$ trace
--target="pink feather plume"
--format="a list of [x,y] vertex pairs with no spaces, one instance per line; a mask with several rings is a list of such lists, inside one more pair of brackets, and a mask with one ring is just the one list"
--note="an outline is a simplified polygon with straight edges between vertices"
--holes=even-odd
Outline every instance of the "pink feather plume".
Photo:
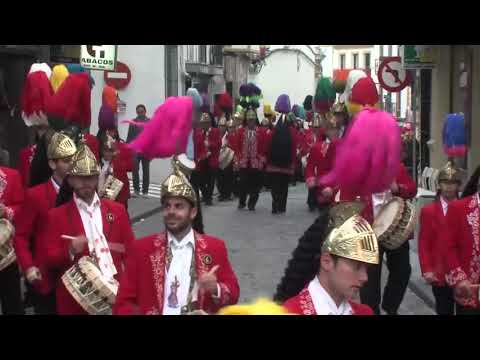
[[[137,138],[128,146],[135,151],[141,154],[147,159],[160,158],[168,158],[180,152],[185,152],[187,147],[188,137],[192,129],[192,115],[193,103],[191,97],[183,96],[185,97],[173,97],[167,98],[163,104],[157,108],[153,116],[144,126],[143,130]],[[129,124],[135,121],[127,120]]]
[[358,114],[343,140],[338,143],[336,150],[336,157],[334,167],[330,173],[320,179],[320,183],[346,190],[354,196],[366,196],[387,190],[395,179],[397,175],[401,159],[401,142],[400,129],[392,115],[385,112],[373,109],[365,109]]

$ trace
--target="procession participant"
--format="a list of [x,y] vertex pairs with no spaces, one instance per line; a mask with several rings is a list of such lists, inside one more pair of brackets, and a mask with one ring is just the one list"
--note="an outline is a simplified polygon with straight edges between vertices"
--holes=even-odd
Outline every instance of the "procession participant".
[[289,182],[291,177],[294,173],[295,162],[297,146],[297,133],[293,127],[288,115],[291,109],[289,96],[284,94],[279,96],[275,106],[275,110],[282,114],[278,120],[274,130],[267,138],[266,146],[267,164],[266,170],[269,175],[271,187],[272,201],[272,214],[281,214],[286,212]]
[[291,313],[302,315],[373,315],[372,309],[365,305],[358,304],[352,300],[368,279],[367,269],[370,264],[378,264],[378,245],[376,236],[368,222],[359,215],[362,203],[344,202],[330,208],[323,208],[315,222],[300,239],[297,247],[294,251],[286,269],[285,274],[277,288],[274,300],[280,302]]
[[448,285],[453,288],[455,304],[455,311],[456,315],[476,315],[480,314],[479,292],[480,280],[479,274],[480,264],[478,253],[478,233],[480,199],[479,198],[479,190],[480,167],[477,168],[467,183],[461,199],[449,203],[444,227],[442,228],[445,244],[444,252],[446,267],[446,274],[445,278]]
[[255,84],[245,84],[240,87],[241,103],[242,107],[246,110],[245,117],[246,125],[237,131],[237,145],[235,157],[239,170],[239,200],[238,209],[243,209],[247,206],[250,211],[254,211],[259,197],[259,193],[263,184],[263,169],[265,165],[265,133],[260,130],[258,121],[257,110],[260,105],[261,91]]
[[229,261],[224,241],[208,235],[201,235],[192,230],[192,222],[196,214],[197,197],[193,188],[174,161],[174,172],[163,182],[161,191],[162,211],[166,231],[148,236],[135,241],[131,255],[129,255],[114,307],[114,315],[178,315],[190,313],[196,310],[202,310],[207,313],[216,313],[221,307],[237,303],[239,295],[239,285]]
[[212,205],[212,199],[216,174],[218,170],[219,162],[219,157],[221,145],[221,139],[219,129],[212,127],[212,117],[207,113],[203,113],[200,122],[200,128],[195,129],[194,137],[195,151],[195,162],[197,171],[198,171],[200,183],[200,190],[202,194],[202,198],[207,206]]
[[79,303],[74,299],[63,283],[61,276],[74,265],[84,256],[89,256],[96,262],[104,280],[115,285],[123,271],[127,255],[134,240],[133,232],[129,222],[128,215],[124,207],[116,202],[99,198],[96,192],[100,170],[94,155],[86,144],[81,143],[72,159],[72,166],[64,182],[68,184],[72,190],[66,197],[62,199],[63,203],[49,211],[46,231],[42,233],[41,243],[45,245],[45,263],[48,271],[55,272],[59,276],[55,279],[57,310],[58,315],[85,315],[86,313]]
[[450,203],[457,199],[462,180],[461,171],[449,161],[439,172],[437,180],[439,188],[435,202],[422,206],[419,223],[420,227],[418,242],[418,252],[422,275],[426,282],[432,286],[432,291],[435,298],[435,307],[437,315],[454,315],[454,308],[455,302],[453,294],[453,289],[446,284],[445,277],[445,265],[443,237],[443,228]]
[[[121,156],[118,143],[110,135],[106,134],[101,141],[100,157],[101,155],[99,183],[98,188],[100,197],[116,201],[124,206],[127,211],[128,209],[128,200],[130,197],[129,181],[127,171],[131,170],[131,166],[127,168]],[[116,197],[114,198],[108,193],[112,190],[119,191],[109,187],[107,183],[109,176],[113,176],[117,180],[119,180],[118,185],[112,183],[112,186],[117,187],[123,184]]]
[[[11,236],[7,241],[12,242],[12,238],[18,217],[24,202],[24,189],[22,183],[21,177],[17,170],[6,167],[0,166],[0,182],[2,191],[0,191],[0,219],[2,219],[2,231],[5,236]],[[3,315],[20,315],[24,314],[24,309],[22,299],[22,293],[20,279],[20,273],[17,261],[15,259],[13,249],[13,244],[11,244],[12,250],[9,254],[2,258],[0,273],[0,303]],[[6,248],[6,243],[3,248]]]
[[332,187],[323,185],[317,181],[331,170],[334,164],[335,156],[335,148],[341,129],[341,125],[334,116],[329,114],[325,123],[324,128],[326,133],[326,137],[324,141],[317,141],[311,150],[307,161],[307,165],[305,171],[305,179],[309,192],[309,196],[313,196],[313,200],[309,198],[309,207],[311,212],[318,207],[322,207],[332,202],[335,191]]
[[19,265],[27,281],[27,288],[32,297],[35,314],[56,314],[55,289],[52,274],[46,271],[42,250],[45,246],[40,243],[42,232],[46,230],[46,224],[49,210],[55,207],[57,195],[65,177],[70,169],[72,156],[76,153],[76,147],[73,141],[67,136],[61,133],[55,133],[50,140],[48,147],[48,164],[52,171],[52,175],[49,180],[26,190],[24,205],[18,215],[14,240],[14,245]]
[[221,202],[231,200],[233,184],[233,166],[235,143],[233,136],[228,129],[228,123],[225,117],[221,117],[218,124],[222,143],[219,158],[219,167],[217,181],[217,187],[220,194],[218,200]]
[[251,106],[246,112],[246,116],[247,126],[238,130],[237,139],[237,146],[235,156],[239,171],[239,200],[238,209],[243,209],[247,206],[250,211],[254,211],[259,197],[259,193],[263,184],[263,169],[266,161],[265,154],[265,137],[257,125],[258,122],[256,110]]

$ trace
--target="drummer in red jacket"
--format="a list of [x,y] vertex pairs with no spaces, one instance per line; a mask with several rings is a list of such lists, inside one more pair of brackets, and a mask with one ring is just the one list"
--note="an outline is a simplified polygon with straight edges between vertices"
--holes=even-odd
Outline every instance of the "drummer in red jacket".
[[196,170],[199,177],[200,189],[205,205],[212,205],[212,200],[215,182],[219,166],[219,156],[222,143],[219,128],[212,128],[212,119],[210,113],[203,113],[200,122],[200,128],[194,129],[194,140],[195,156]]
[[72,156],[76,153],[76,147],[73,141],[66,135],[59,133],[55,133],[49,143],[47,153],[49,165],[53,172],[52,177],[46,182],[30,188],[26,190],[25,203],[18,216],[14,241],[15,250],[20,267],[27,281],[27,285],[33,296],[33,303],[36,314],[56,314],[54,275],[46,271],[43,254],[41,250],[45,248],[40,241],[42,232],[46,230],[46,225],[49,210],[55,207],[57,195],[64,179],[70,169]]
[[197,211],[197,199],[194,189],[180,169],[175,165],[175,171],[162,183],[162,210],[166,231],[148,236],[135,242],[131,254],[127,259],[125,271],[121,281],[114,308],[114,314],[123,315],[179,315],[198,310],[202,310],[208,313],[216,313],[221,307],[238,303],[239,285],[229,261],[225,244],[223,240],[207,235],[201,235],[192,230],[192,223]]
[[418,251],[421,269],[423,277],[427,283],[431,285],[436,304],[436,311],[438,315],[455,315],[453,289],[447,285],[445,280],[446,266],[444,250],[446,245],[443,240],[445,221],[449,206],[452,202],[458,198],[458,193],[461,183],[461,171],[449,162],[446,166],[439,171],[438,178],[439,189],[436,201],[424,206],[421,210],[419,223],[420,227],[418,242]]
[[[333,168],[335,157],[335,148],[339,134],[341,129],[341,125],[334,116],[329,116],[324,126],[326,136],[323,141],[319,135],[316,142],[313,146],[309,154],[305,171],[305,176],[306,182],[309,192],[308,204],[311,212],[319,206],[325,206],[333,201],[334,191],[331,187],[321,185],[318,180],[329,172]],[[314,121],[314,126],[319,130],[319,120],[317,117]]]
[[[385,312],[389,315],[396,315],[400,306],[408,286],[411,273],[409,241],[405,241],[398,249],[392,250],[386,249],[380,244],[380,262],[378,266],[372,266],[369,270],[369,279],[366,285],[362,288],[360,292],[362,303],[367,304],[374,309],[376,314],[380,315],[380,304]],[[412,199],[416,196],[417,188],[415,181],[411,178],[404,164],[400,163],[397,177],[388,191],[370,196],[360,199],[367,205],[361,214],[371,225],[380,210],[388,201],[393,196],[397,196],[407,200]],[[385,253],[389,275],[383,293],[383,300],[382,302],[381,281],[381,277],[383,258]],[[346,189],[341,189],[336,197],[343,201],[354,200],[351,193],[350,195]],[[403,157],[406,154],[402,150]]]
[[134,237],[125,208],[116,202],[99,198],[96,191],[98,185],[99,167],[95,157],[87,145],[81,143],[72,160],[72,168],[65,180],[74,189],[69,194],[65,193],[65,198],[59,199],[63,204],[51,210],[48,215],[47,230],[41,235],[46,237],[40,241],[45,244],[46,264],[48,270],[58,274],[56,281],[56,291],[57,311],[58,315],[86,315],[82,307],[72,296],[66,288],[62,280],[61,276],[84,256],[94,257],[102,273],[103,278],[110,282],[117,282],[124,269],[125,259],[134,240]]
[[[128,210],[128,200],[130,197],[129,181],[127,171],[131,169],[131,164],[129,164],[119,149],[119,143],[109,135],[105,135],[102,139],[100,154],[101,154],[101,160],[100,164],[101,168],[99,180],[99,190],[103,190],[103,187],[109,175],[111,175],[122,182],[123,186],[116,198],[110,200],[113,200],[124,205],[125,209]],[[106,194],[101,193],[99,197],[104,197]]]
[[283,306],[293,314],[304,315],[373,315],[373,311],[369,306],[356,303],[353,298],[367,281],[367,267],[371,264],[378,264],[379,251],[376,237],[371,227],[365,219],[358,215],[363,205],[358,202],[347,202],[338,204],[331,208],[321,208],[319,217],[300,239],[297,247],[294,251],[284,275],[278,287],[274,299],[279,302],[283,302]]

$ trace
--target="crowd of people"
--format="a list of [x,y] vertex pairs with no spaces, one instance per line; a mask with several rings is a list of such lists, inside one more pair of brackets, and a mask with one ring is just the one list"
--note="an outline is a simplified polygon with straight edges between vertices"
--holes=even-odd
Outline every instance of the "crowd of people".
[[[81,315],[110,314],[123,315],[246,314],[349,315],[398,314],[411,274],[409,242],[413,237],[415,213],[411,200],[416,196],[417,186],[404,163],[413,137],[410,129],[401,129],[393,116],[378,109],[378,92],[371,78],[359,70],[352,71],[343,87],[321,77],[314,95],[308,95],[302,105],[291,105],[288,94],[279,95],[274,107],[264,104],[261,116],[262,90],[253,83],[241,85],[237,108],[228,92],[218,96],[211,111],[207,98],[191,87],[185,96],[167,98],[148,119],[144,105],[137,106],[137,118],[130,121],[127,143],[118,134],[117,91],[108,86],[103,89],[97,136],[89,134],[91,119],[90,98],[93,82],[87,71],[76,66],[33,64],[27,77],[22,96],[22,115],[26,125],[36,129],[36,143],[21,151],[18,169],[0,166],[0,222],[2,237],[0,245],[0,301],[3,314],[25,314],[21,283],[25,279],[28,298],[36,314]],[[286,213],[289,184],[306,181],[306,206],[319,215],[298,241],[272,300],[262,299],[252,305],[238,305],[240,287],[223,239],[205,233],[202,206],[212,206],[215,184],[222,202],[238,198],[238,209],[254,211],[262,188],[271,190],[273,215]],[[451,159],[439,174],[437,200],[421,209],[419,224],[419,258],[424,278],[432,287],[438,314],[480,314],[478,295],[480,277],[478,168],[465,188],[462,199],[458,199],[463,173]],[[140,194],[138,167],[141,162],[144,174],[142,192],[148,194],[149,161],[156,158],[172,158],[172,172],[161,184],[162,217],[166,229],[136,240],[127,213],[130,194],[128,172],[134,172],[134,192]],[[389,274],[383,293],[380,277],[385,257]]]

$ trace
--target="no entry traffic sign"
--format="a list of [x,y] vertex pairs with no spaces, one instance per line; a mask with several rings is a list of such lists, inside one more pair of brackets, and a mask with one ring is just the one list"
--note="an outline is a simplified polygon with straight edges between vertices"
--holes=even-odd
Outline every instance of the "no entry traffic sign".
[[408,72],[404,68],[401,61],[401,57],[385,57],[379,67],[377,76],[380,84],[384,89],[390,92],[398,92],[404,89],[410,82],[410,77]]
[[117,61],[117,65],[115,71],[104,71],[104,80],[106,84],[113,87],[118,90],[127,87],[131,79],[131,72],[129,68],[126,64]]

